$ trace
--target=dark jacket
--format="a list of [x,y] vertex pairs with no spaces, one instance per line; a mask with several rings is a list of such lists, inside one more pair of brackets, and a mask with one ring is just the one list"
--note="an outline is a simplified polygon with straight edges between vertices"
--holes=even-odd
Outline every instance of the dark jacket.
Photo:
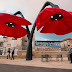
[[12,54],[14,54],[14,50],[13,49]]
[[10,50],[8,50],[9,55],[10,54]]

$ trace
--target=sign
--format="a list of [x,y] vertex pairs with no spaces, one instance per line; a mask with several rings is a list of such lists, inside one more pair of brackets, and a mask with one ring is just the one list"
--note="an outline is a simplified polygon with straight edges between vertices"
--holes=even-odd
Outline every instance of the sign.
[[60,42],[59,41],[55,42],[57,41],[53,42],[55,41],[35,41],[35,46],[47,47],[56,48],[61,48]]

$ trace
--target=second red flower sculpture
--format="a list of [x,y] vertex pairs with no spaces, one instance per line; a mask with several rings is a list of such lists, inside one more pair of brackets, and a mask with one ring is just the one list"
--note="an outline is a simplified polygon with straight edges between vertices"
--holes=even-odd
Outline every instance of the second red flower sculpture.
[[38,14],[40,15],[38,15],[36,23],[37,29],[38,31],[41,27],[43,29],[39,32],[44,33],[54,33],[58,35],[62,35],[72,32],[72,16],[70,11],[70,13],[62,9],[56,8],[47,8],[45,9]]

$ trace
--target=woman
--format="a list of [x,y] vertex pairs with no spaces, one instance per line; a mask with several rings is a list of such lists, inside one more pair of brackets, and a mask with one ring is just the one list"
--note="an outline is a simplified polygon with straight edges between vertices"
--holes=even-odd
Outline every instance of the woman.
[[10,60],[10,47],[7,52],[8,52],[7,57],[8,60],[8,56]]

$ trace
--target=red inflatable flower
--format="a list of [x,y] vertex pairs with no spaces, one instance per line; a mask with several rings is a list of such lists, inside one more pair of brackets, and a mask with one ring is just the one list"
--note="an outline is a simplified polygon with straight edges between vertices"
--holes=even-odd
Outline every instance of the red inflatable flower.
[[0,13],[0,35],[5,36],[11,37],[18,38],[25,36],[27,34],[27,30],[20,26],[22,25],[26,25],[24,26],[31,25],[31,23],[25,19],[17,16],[4,13]]
[[54,33],[58,35],[62,35],[72,32],[72,15],[68,12],[62,9],[56,8],[47,8],[42,11],[40,13],[37,18],[36,24],[37,28],[38,31],[42,26],[42,30],[39,32],[44,33]]
[[68,12],[71,14],[72,16],[72,12]]

